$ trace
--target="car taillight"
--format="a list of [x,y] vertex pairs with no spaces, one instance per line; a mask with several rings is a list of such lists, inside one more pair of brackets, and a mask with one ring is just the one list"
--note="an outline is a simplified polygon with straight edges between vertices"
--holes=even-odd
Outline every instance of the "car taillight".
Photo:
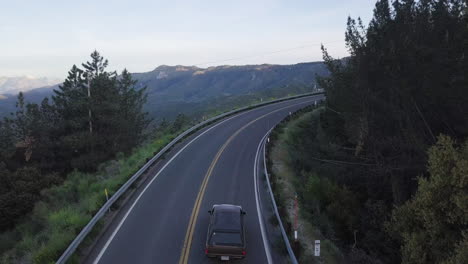
[[242,251],[242,255],[246,256],[244,255],[246,255],[246,251]]
[[208,254],[208,248],[205,249],[205,254]]

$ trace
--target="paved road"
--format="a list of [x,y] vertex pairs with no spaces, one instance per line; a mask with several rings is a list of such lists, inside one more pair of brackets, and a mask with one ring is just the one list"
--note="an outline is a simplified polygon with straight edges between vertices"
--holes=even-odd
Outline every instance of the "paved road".
[[139,188],[131,201],[123,208],[110,227],[93,249],[88,259],[90,263],[217,263],[217,260],[207,259],[204,254],[204,245],[209,216],[207,212],[213,203],[228,203],[242,205],[247,212],[246,223],[247,257],[241,261],[231,261],[235,263],[268,263],[273,260],[268,239],[262,233],[258,208],[254,180],[254,162],[259,143],[268,130],[290,113],[309,105],[322,96],[312,96],[273,104],[242,113],[221,121],[198,132],[187,139],[169,154],[145,186]]

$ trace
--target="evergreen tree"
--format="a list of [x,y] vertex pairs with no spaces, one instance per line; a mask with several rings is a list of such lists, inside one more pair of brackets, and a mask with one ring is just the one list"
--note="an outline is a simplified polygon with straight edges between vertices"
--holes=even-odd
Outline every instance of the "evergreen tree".
[[124,70],[121,76],[117,77],[116,72],[105,71],[109,63],[95,50],[91,55],[91,61],[82,64],[84,71],[75,66],[70,70],[68,78],[56,93],[53,98],[57,113],[63,125],[62,141],[64,142],[64,150],[73,151],[69,155],[71,162],[71,167],[89,171],[95,169],[98,164],[115,156],[117,152],[128,152],[142,141],[144,131],[149,123],[147,115],[141,110],[146,100],[145,89],[136,90],[136,82],[132,79],[131,74]]
[[74,65],[69,72],[66,80],[54,92],[51,105],[48,98],[44,99],[40,105],[27,103],[23,94],[19,92],[16,112],[0,122],[0,230],[8,229],[33,208],[34,204],[40,197],[41,190],[59,182],[59,174],[63,176],[72,169],[87,171],[95,170],[101,162],[111,159],[119,152],[129,152],[144,139],[144,132],[149,122],[147,115],[142,109],[146,99],[145,88],[137,90],[136,83],[127,70],[123,71],[122,76],[118,78],[116,72],[106,72],[108,62],[96,51],[91,54],[91,60],[83,65],[83,70]]
[[54,90],[54,95],[51,97],[54,103],[54,107],[58,117],[58,122],[57,127],[61,146],[59,156],[70,163],[72,168],[89,169],[90,167],[80,162],[83,156],[90,152],[91,146],[91,141],[89,133],[89,123],[88,110],[90,103],[87,96],[86,81],[83,76],[83,71],[74,65],[68,73],[67,79],[60,85],[58,90]]
[[12,126],[12,120],[7,118],[5,118],[2,122],[0,119],[0,160],[4,162],[6,162],[13,156],[15,151],[14,142],[14,134]]
[[[382,209],[405,203],[418,187],[414,175],[426,175],[427,149],[436,142],[436,135],[444,134],[463,142],[468,136],[468,89],[468,72],[466,51],[468,47],[468,6],[465,0],[405,0],[395,1],[381,0],[376,3],[373,18],[366,29],[359,20],[349,19],[345,35],[350,57],[340,60],[333,59],[323,47],[324,60],[331,74],[320,81],[327,94],[327,108],[321,115],[321,123],[332,143],[354,150],[346,157],[351,161],[361,160],[372,165],[365,169],[349,166],[347,172],[352,176],[340,181],[352,190],[362,194],[362,205],[372,201],[384,201]],[[430,256],[431,246],[421,235],[419,240],[403,240],[410,245],[417,242],[421,253]],[[392,243],[384,242],[372,254],[391,254]],[[360,212],[362,220],[375,213],[370,207]],[[367,250],[375,248],[371,240],[361,242],[361,246]],[[465,242],[461,242],[459,233],[456,237],[462,248]],[[435,263],[434,257],[425,260]],[[387,210],[382,218],[391,213]]]
[[40,192],[43,188],[47,187],[50,182],[44,181],[39,171],[33,167],[23,167],[17,170],[13,173],[8,170],[2,162],[0,162],[0,230],[4,230],[11,227],[20,219],[32,209],[40,194]]
[[[37,166],[41,170],[45,169],[54,170],[57,168],[51,169],[56,165],[54,162],[55,158],[54,151],[54,141],[50,139],[52,135],[51,132],[54,127],[52,123],[51,115],[44,110],[48,108],[50,113],[50,105],[48,105],[48,99],[44,99],[40,107],[38,104],[25,103],[25,99],[23,94],[19,92],[17,106],[17,110],[10,118],[6,118],[0,124],[0,134],[2,138],[2,152],[3,160],[9,169],[14,170],[25,165],[32,166]],[[47,162],[43,161],[47,158]]]
[[141,143],[144,138],[142,134],[147,127],[150,121],[146,112],[143,112],[143,107],[145,104],[147,99],[146,90],[146,86],[138,90],[136,88],[137,81],[132,79],[131,75],[125,68],[118,80],[118,87],[120,98],[120,112],[119,116],[121,119],[119,123],[121,131],[118,139],[118,148],[120,151],[127,152],[133,147]]
[[172,125],[171,132],[174,133],[178,132],[179,131],[186,125],[188,120],[186,116],[183,114],[178,114]]
[[468,249],[468,148],[468,140],[463,147],[455,147],[452,138],[445,136],[440,136],[437,144],[429,149],[428,171],[430,175],[427,179],[423,177],[419,178],[419,187],[414,197],[409,201],[394,211],[393,220],[393,228],[401,237],[403,241],[402,254],[404,263],[466,263],[468,259],[466,253]]

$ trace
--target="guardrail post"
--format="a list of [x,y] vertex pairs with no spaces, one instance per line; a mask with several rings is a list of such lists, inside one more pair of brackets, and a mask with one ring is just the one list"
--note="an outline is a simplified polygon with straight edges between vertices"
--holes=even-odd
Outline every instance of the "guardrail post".
[[[183,138],[193,132],[213,122],[234,114],[235,114],[254,108],[270,104],[303,97],[324,94],[323,92],[313,92],[294,96],[282,98],[256,104],[252,106],[248,106],[227,112],[208,119],[188,129],[175,138],[144,165],[135,174],[131,176],[129,180],[122,185],[119,190],[112,195],[93,217],[88,224],[84,227],[59,258],[56,263],[61,264],[65,263],[71,256],[97,223],[105,214],[110,208],[130,187],[151,165]],[[271,187],[267,176],[269,188],[271,193]],[[279,220],[281,225],[282,225],[280,218]],[[298,262],[295,260],[294,264]]]
[[298,264],[298,262],[295,255],[293,250],[290,244],[289,239],[283,225],[274,196],[270,181],[270,179],[267,167],[266,161],[266,157],[267,141],[269,144],[269,133],[276,128],[276,124],[268,133],[266,140],[263,147],[263,152],[264,170],[264,174],[266,177],[267,184],[269,189],[270,197],[277,220],[279,224],[282,236],[291,261],[294,264]]

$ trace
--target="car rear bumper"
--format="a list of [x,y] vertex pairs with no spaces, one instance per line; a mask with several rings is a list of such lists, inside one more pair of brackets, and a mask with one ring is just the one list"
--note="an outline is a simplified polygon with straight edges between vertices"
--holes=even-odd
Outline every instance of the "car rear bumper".
[[223,256],[227,256],[231,259],[238,259],[245,258],[246,256],[246,251],[245,247],[241,247],[223,246],[217,246],[215,247],[207,245],[205,249],[205,255],[209,257],[217,257],[221,258]]
[[223,254],[213,254],[209,253],[205,255],[208,257],[213,258],[221,258],[223,256],[227,256],[231,259],[241,259],[245,258],[245,255],[239,255]]

